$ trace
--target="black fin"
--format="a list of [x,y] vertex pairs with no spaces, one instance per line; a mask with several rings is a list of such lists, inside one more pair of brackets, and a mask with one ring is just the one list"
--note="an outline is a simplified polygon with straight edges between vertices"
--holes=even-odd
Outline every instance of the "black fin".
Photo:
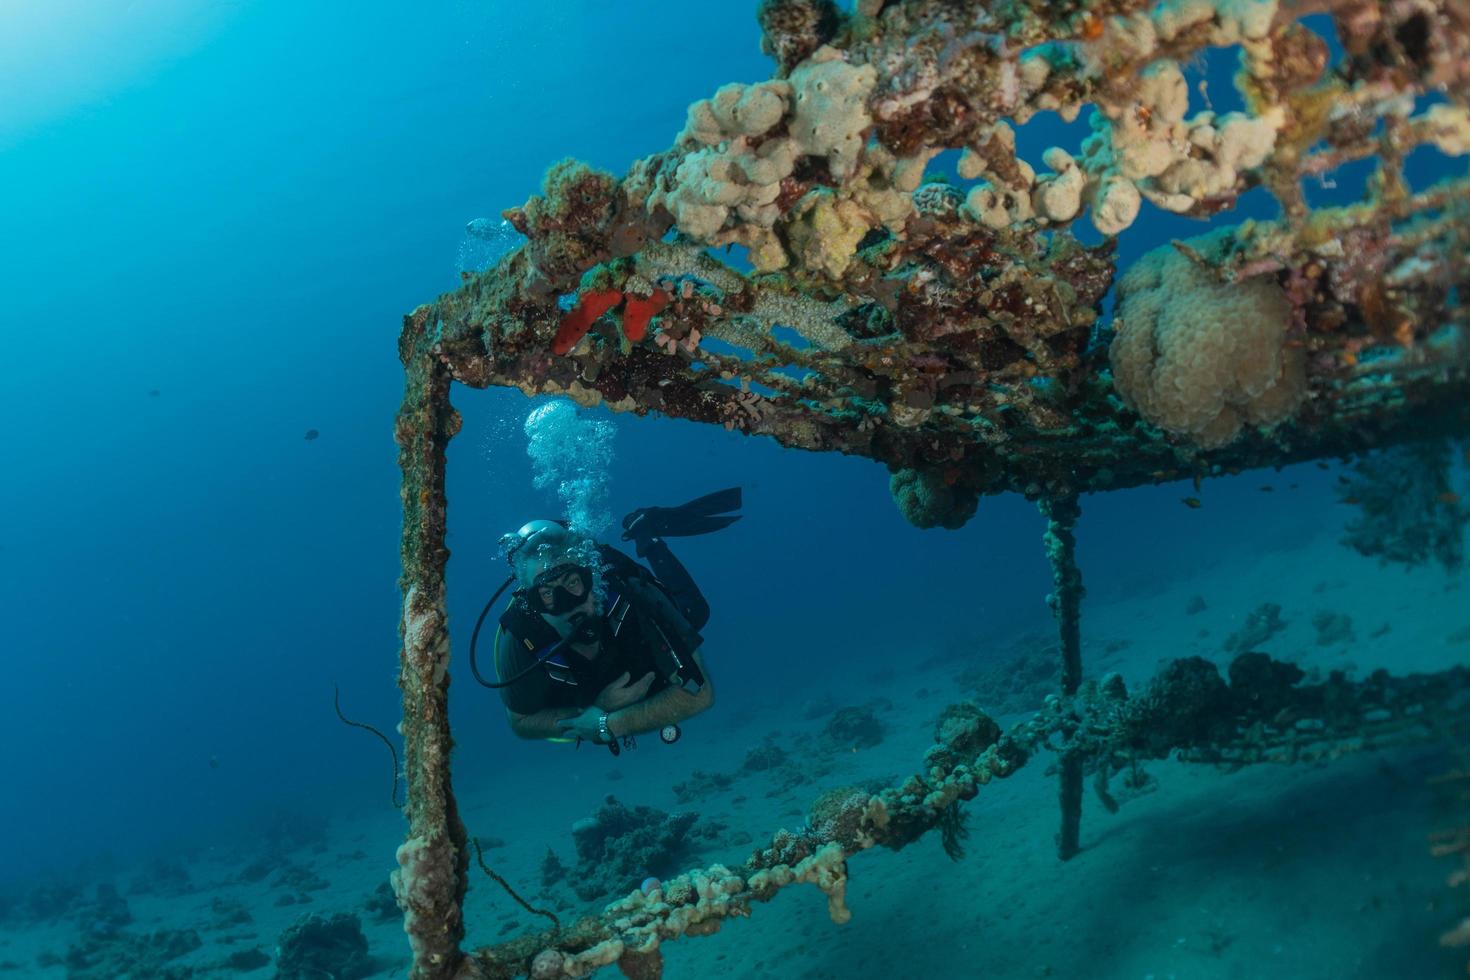
[[623,520],[623,540],[633,540],[666,537],[696,536],[720,530],[739,520],[742,515],[724,513],[741,508],[741,488],[733,487],[702,496],[677,507],[655,507],[641,508],[630,513]]

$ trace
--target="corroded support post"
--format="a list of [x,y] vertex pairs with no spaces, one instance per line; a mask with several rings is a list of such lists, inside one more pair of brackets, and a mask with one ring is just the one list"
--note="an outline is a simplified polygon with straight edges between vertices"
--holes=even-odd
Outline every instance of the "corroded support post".
[[447,713],[449,642],[445,604],[444,573],[448,555],[446,544],[445,449],[460,427],[460,415],[449,405],[450,374],[434,350],[438,327],[429,307],[421,307],[406,318],[398,349],[406,371],[406,392],[394,426],[402,477],[403,520],[401,546],[403,604],[399,684],[403,693],[402,734],[405,742],[408,836],[396,853],[400,867],[391,877],[413,953],[410,976],[416,980],[446,980],[459,972],[464,957],[459,947],[464,935],[462,908],[468,864],[465,832],[451,787],[449,761],[452,742]]
[[[1048,523],[1044,538],[1047,555],[1053,573],[1053,591],[1047,598],[1058,624],[1061,659],[1061,693],[1067,697],[1075,696],[1082,682],[1080,626],[1080,605],[1085,592],[1076,558],[1075,523],[1081,512],[1076,495],[1041,500],[1040,508]],[[1062,754],[1060,780],[1061,827],[1058,837],[1058,855],[1063,860],[1068,860],[1078,852],[1083,789],[1083,757],[1071,752]]]

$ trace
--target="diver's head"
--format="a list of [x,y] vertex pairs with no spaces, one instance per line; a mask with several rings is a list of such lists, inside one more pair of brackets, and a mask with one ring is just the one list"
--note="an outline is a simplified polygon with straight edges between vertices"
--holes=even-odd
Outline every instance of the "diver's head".
[[598,561],[596,545],[592,539],[554,521],[533,520],[501,540],[516,579],[517,591],[532,610],[545,615],[564,636],[592,622],[595,611],[595,571]]

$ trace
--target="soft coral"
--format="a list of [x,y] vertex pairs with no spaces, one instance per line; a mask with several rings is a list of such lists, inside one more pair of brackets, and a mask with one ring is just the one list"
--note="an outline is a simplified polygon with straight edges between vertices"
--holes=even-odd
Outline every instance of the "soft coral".
[[616,290],[592,290],[583,294],[577,306],[563,317],[551,346],[552,353],[565,355],[585,336],[599,317],[622,304],[624,334],[629,342],[638,342],[645,338],[650,319],[665,307],[672,298],[666,291],[656,291],[648,297],[626,294]]
[[586,334],[597,319],[622,301],[623,294],[616,290],[592,290],[583,294],[577,306],[563,316],[558,330],[552,342],[551,349],[554,354],[563,355],[569,352]]
[[624,334],[628,341],[635,342],[643,340],[647,333],[647,328],[651,318],[661,310],[671,300],[671,295],[663,291],[656,291],[647,298],[628,294],[623,311],[623,324]]

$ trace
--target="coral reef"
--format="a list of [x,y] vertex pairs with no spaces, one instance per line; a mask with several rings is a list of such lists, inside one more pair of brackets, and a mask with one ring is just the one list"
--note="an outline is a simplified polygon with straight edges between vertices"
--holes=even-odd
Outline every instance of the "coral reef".
[[1060,678],[1060,661],[1054,641],[1044,640],[1032,634],[1020,640],[1011,647],[1014,653],[992,662],[987,661],[967,666],[955,676],[957,687],[995,716],[1035,711],[1041,706],[1046,696],[1058,690]]
[[695,825],[699,818],[695,812],[671,814],[646,806],[628,807],[609,794],[594,815],[578,821],[571,829],[578,864],[569,876],[577,895],[585,902],[627,890],[649,875],[662,876],[676,874],[682,862],[693,857],[698,837],[706,837],[719,830],[707,822],[696,832]]
[[277,943],[276,975],[279,980],[317,980],[324,975],[340,980],[356,980],[376,970],[368,953],[368,944],[357,915],[341,913],[328,916],[313,913],[300,918],[283,932]]
[[64,958],[67,976],[76,980],[115,980],[122,977],[148,977],[163,980],[181,980],[194,974],[191,968],[172,962],[202,947],[202,941],[193,929],[161,930],[146,934],[135,934],[117,931],[84,935],[69,947]]

